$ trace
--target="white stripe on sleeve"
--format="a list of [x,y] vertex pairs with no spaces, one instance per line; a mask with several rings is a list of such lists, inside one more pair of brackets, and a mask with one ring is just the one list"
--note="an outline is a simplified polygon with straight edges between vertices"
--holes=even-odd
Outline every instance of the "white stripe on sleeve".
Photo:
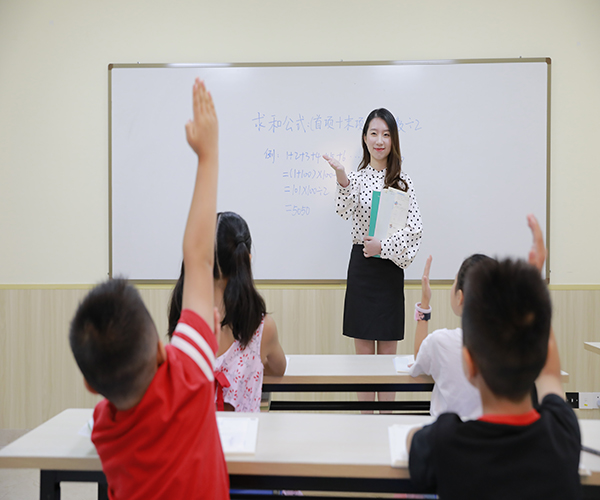
[[205,375],[210,382],[214,382],[214,374],[212,369],[204,358],[197,349],[196,349],[187,341],[177,336],[173,336],[171,343],[173,347],[177,348],[189,356],[199,367]]
[[176,327],[175,331],[185,336],[195,343],[198,349],[202,351],[210,363],[212,368],[214,368],[216,362],[213,350],[206,340],[191,326],[185,323],[179,322]]

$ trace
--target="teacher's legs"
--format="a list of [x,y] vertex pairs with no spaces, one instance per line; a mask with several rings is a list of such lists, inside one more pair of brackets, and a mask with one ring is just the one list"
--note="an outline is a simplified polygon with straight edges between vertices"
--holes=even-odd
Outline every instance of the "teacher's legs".
[[[386,355],[395,355],[397,351],[397,345],[398,341],[377,341],[377,354]],[[394,401],[396,393],[391,391],[387,391],[383,392],[378,392],[378,399],[380,402],[385,401]],[[380,413],[392,413],[392,410],[386,410],[384,411],[380,410]]]
[[[367,340],[355,338],[354,340],[355,346],[356,354],[361,355],[375,355],[375,341],[371,340]],[[375,400],[375,392],[357,392],[358,401],[362,401],[371,402]],[[360,413],[366,414],[370,414],[375,413],[371,410],[364,410]]]
[[[395,355],[397,350],[397,341],[378,341],[359,339],[354,338],[356,354],[361,355],[374,355],[377,351],[377,354],[391,355]],[[357,397],[359,401],[366,401],[370,402],[375,401],[375,392],[358,392]],[[378,401],[395,401],[395,392],[386,391],[384,392],[378,392]],[[361,413],[373,413],[373,411],[365,410]],[[391,413],[391,411],[384,411],[380,410],[380,413]]]

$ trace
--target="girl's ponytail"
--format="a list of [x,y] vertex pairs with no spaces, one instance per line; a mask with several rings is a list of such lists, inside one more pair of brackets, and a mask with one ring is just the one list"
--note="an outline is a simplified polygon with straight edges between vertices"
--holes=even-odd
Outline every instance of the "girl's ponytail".
[[265,302],[256,289],[254,284],[251,267],[250,253],[251,247],[251,236],[246,222],[238,215],[232,212],[224,212],[219,215],[217,223],[215,266],[215,279],[227,278],[227,284],[223,296],[225,315],[221,322],[222,326],[230,325],[234,337],[244,347],[248,344],[259,326],[266,311]]

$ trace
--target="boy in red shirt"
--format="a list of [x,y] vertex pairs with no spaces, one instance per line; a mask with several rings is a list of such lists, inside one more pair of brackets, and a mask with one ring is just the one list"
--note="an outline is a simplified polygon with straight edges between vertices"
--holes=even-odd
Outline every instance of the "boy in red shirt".
[[193,120],[186,124],[187,141],[198,156],[197,178],[183,242],[186,277],[183,294],[183,310],[171,344],[165,347],[160,340],[155,326],[136,289],[120,279],[108,281],[94,288],[81,303],[71,324],[70,345],[88,389],[105,397],[95,408],[92,439],[102,462],[110,499],[194,498],[229,499],[229,479],[217,427],[214,399],[214,366],[217,343],[211,324],[218,330],[219,323],[213,304],[213,270],[218,164],[218,125],[212,97],[202,82],[196,80],[193,90]]

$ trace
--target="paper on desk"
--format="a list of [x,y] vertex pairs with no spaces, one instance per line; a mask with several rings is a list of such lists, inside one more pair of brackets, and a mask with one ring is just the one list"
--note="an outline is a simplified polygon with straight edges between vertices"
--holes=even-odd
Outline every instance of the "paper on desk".
[[94,422],[93,417],[89,419],[89,420],[78,432],[78,434],[82,436],[91,438]]
[[[219,416],[217,420],[218,427],[223,449],[225,453],[249,453],[251,454],[255,452],[258,427],[258,418],[238,418]],[[94,423],[93,418],[90,418],[88,422],[78,431],[78,434],[85,437],[91,438],[92,431]]]
[[225,454],[254,454],[256,449],[258,426],[258,418],[241,418],[218,416],[217,421],[222,447]]
[[408,366],[414,364],[415,360],[414,355],[402,355],[400,356],[396,356],[393,360],[395,369],[397,373],[409,373],[411,368]]
[[408,454],[406,446],[406,442],[407,436],[411,429],[420,427],[423,425],[421,424],[410,425],[396,424],[388,427],[390,453],[391,457],[391,466],[399,468],[408,466]]

